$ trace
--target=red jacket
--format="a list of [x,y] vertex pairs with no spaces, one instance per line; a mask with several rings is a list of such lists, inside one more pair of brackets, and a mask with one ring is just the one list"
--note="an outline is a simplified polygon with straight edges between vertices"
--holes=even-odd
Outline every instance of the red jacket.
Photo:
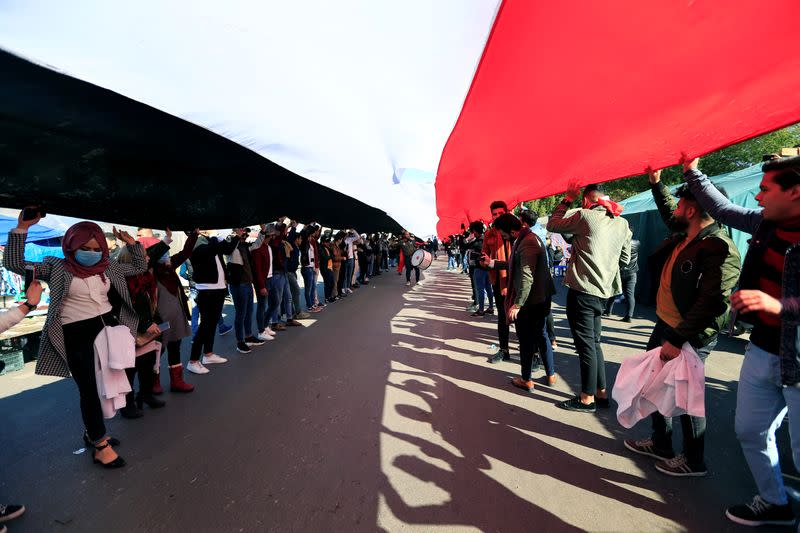
[[320,268],[319,261],[319,250],[317,241],[315,237],[311,236],[309,238],[310,245],[313,246],[314,252],[315,269],[319,269]]
[[253,280],[256,291],[259,291],[266,288],[266,284],[267,276],[270,270],[270,257],[269,246],[266,242],[265,244],[256,249],[251,251],[251,259],[253,274]]

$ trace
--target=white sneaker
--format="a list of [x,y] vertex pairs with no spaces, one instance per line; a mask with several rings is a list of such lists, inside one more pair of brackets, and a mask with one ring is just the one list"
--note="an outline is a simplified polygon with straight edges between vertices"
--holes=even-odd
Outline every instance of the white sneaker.
[[212,353],[213,354],[207,354],[203,356],[202,361],[202,365],[213,364],[218,364],[225,363],[228,361],[227,359]]
[[274,337],[276,336],[276,332],[271,329],[272,328],[267,327],[261,332],[261,336],[263,337],[268,336]]
[[197,374],[206,374],[210,372],[207,368],[206,369],[200,361],[189,361],[186,367],[187,371]]
[[255,337],[261,341],[269,341],[276,340],[274,336],[263,334],[266,332],[263,332]]

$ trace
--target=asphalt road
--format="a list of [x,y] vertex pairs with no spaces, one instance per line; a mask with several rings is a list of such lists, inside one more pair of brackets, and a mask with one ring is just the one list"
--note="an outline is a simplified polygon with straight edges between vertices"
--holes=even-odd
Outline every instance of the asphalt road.
[[[613,409],[591,415],[560,411],[552,404],[573,394],[579,385],[578,366],[561,305],[555,307],[559,348],[555,358],[560,381],[553,389],[539,384],[533,394],[521,393],[507,384],[519,367],[514,363],[486,364],[496,334],[492,318],[472,319],[465,310],[470,284],[465,276],[445,271],[441,257],[426,273],[422,284],[407,290],[403,279],[390,271],[350,296],[247,355],[235,353],[233,334],[218,339],[217,352],[231,359],[227,364],[212,366],[210,375],[188,377],[198,388],[190,395],[164,394],[167,406],[133,421],[117,418],[109,422],[110,432],[123,441],[118,451],[129,463],[123,470],[106,471],[91,464],[89,452],[80,453],[82,428],[75,389],[72,380],[43,380],[27,372],[0,377],[0,501],[26,503],[27,515],[8,524],[10,532],[247,531],[423,531],[739,531],[723,517],[724,506],[749,499],[755,490],[733,431],[736,383],[745,340],[724,338],[707,363],[707,460],[710,472],[707,478],[675,479],[658,474],[649,459],[632,456],[622,447],[622,438],[648,435],[647,421],[628,431],[617,424]],[[652,309],[643,308],[632,325],[606,319],[604,340],[610,381],[624,356],[640,352],[652,327]],[[785,455],[786,473],[796,475]]]

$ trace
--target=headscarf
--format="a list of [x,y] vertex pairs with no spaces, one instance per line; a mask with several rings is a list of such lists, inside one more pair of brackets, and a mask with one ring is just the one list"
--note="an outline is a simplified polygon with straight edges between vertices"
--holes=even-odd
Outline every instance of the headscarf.
[[[68,229],[63,238],[62,243],[62,250],[64,254],[67,271],[79,278],[83,279],[96,275],[100,275],[104,283],[105,281],[104,271],[109,267],[109,255],[108,246],[102,229],[95,223],[87,221],[83,221],[73,225]],[[102,258],[98,263],[90,267],[86,267],[77,262],[75,258],[75,252],[94,238],[102,250]]]
[[156,237],[140,237],[138,240],[139,243],[141,243],[145,250],[158,243],[162,240]]

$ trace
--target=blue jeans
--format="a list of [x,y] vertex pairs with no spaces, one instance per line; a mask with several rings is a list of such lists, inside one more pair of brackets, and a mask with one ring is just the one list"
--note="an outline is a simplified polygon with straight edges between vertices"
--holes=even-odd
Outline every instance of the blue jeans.
[[298,315],[301,311],[300,302],[300,291],[298,282],[296,272],[289,272],[287,275],[287,280],[290,290],[292,297],[292,307],[294,316]]
[[351,288],[353,272],[354,272],[354,258],[349,258],[344,262],[345,268],[345,273],[343,285],[343,289],[349,289]]
[[448,264],[447,269],[449,270],[456,269],[456,259],[454,255],[449,255],[448,258]]
[[238,285],[229,285],[229,291],[233,301],[235,312],[234,324],[237,341],[242,342],[248,337],[252,336],[253,310],[253,284],[240,284]]
[[[286,281],[283,294],[282,308],[282,314],[285,314],[288,320],[293,318],[294,314],[294,300],[291,291],[291,287],[288,274],[284,274]],[[281,314],[279,311],[279,318],[281,318]]]
[[[192,306],[191,320],[191,324],[192,336],[196,335],[198,327],[200,315],[199,308],[196,304]],[[224,321],[224,317],[221,315],[218,324],[218,330],[221,334],[226,325]],[[197,293],[196,289],[190,289],[190,296],[193,302],[196,302]]]
[[477,269],[474,272],[474,276],[476,292],[476,299],[479,308],[479,312],[484,312],[484,293],[488,293],[489,308],[494,308],[494,299],[490,284],[488,271]]
[[276,324],[279,322],[284,295],[288,287],[286,273],[280,272],[274,273],[272,277],[268,279],[268,303],[267,318],[271,324]]
[[263,296],[259,294],[257,296],[256,319],[257,328],[259,333],[263,331],[269,325],[268,320],[267,310],[268,306],[268,296]]
[[306,307],[308,309],[314,306],[314,292],[315,288],[314,279],[315,276],[314,267],[309,266],[307,267],[302,267],[301,271],[304,282],[304,288]]
[[783,482],[774,434],[788,412],[789,418],[789,428],[794,464],[800,467],[800,388],[791,386],[783,387],[781,383],[779,356],[765,351],[751,343],[747,347],[743,364],[740,372],[735,419],[735,430],[749,467],[757,485],[760,496],[769,503],[783,505],[788,503],[787,494]]

